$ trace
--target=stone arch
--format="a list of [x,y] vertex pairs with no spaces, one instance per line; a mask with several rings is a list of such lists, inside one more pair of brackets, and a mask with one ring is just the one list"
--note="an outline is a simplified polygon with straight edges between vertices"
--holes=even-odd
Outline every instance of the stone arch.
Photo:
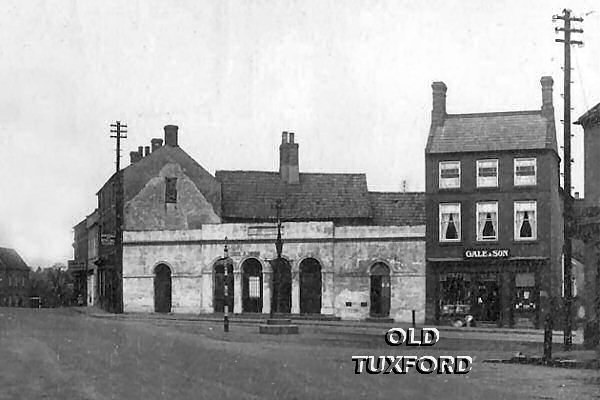
[[162,313],[167,313],[171,312],[172,302],[172,270],[170,266],[165,263],[159,263],[153,268],[154,276],[154,306],[155,312]]
[[[214,312],[224,312],[226,304],[228,307],[228,312],[233,312],[234,300],[234,261],[229,257],[227,258],[219,258],[212,264],[213,296],[213,308]],[[225,271],[227,271],[227,276],[225,276]]]
[[373,263],[369,269],[370,281],[370,317],[380,318],[389,317],[391,302],[391,282],[390,278],[391,270],[390,266],[385,262],[377,261]]
[[242,285],[242,312],[249,312],[258,313],[262,312],[263,296],[263,264],[257,257],[247,257],[240,262],[241,277]]
[[299,299],[300,313],[305,314],[320,314],[322,303],[322,264],[315,257],[306,257],[298,264],[299,272],[299,284],[300,294]]

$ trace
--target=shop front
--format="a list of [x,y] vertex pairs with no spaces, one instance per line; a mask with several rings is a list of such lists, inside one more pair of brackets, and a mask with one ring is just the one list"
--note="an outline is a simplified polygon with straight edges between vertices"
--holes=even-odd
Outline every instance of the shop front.
[[428,260],[432,272],[431,279],[435,279],[435,295],[430,298],[434,301],[435,319],[439,322],[455,323],[459,321],[465,321],[466,316],[471,316],[474,324],[494,324],[500,326],[520,326],[539,327],[539,310],[541,273],[547,261],[541,258],[523,258],[511,257],[508,250],[495,251],[481,250],[474,251],[466,250],[463,259],[432,259]]

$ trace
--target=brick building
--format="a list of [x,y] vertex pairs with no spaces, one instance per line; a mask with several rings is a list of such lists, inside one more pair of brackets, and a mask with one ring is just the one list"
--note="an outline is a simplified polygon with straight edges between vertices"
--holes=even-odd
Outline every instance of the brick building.
[[[130,153],[132,163],[123,170],[124,188],[123,297],[125,311],[192,312],[222,312],[226,301],[234,312],[268,313],[271,309],[281,313],[325,314],[354,319],[385,318],[408,321],[414,309],[420,322],[424,320],[424,193],[369,193],[365,174],[301,173],[299,167],[298,146],[292,133],[284,132],[282,136],[279,171],[217,171],[213,177],[179,146],[177,126],[167,125],[165,129],[165,146],[160,139],[152,139],[152,146]],[[102,239],[114,232],[114,203],[113,176],[98,193],[98,226]],[[114,246],[100,244],[98,260],[98,296],[101,302],[110,288],[102,272],[114,263]],[[276,203],[280,201],[284,245],[282,266],[274,271],[276,224]],[[227,299],[223,297],[225,284],[232,295]],[[231,273],[228,282],[224,278],[225,267]],[[224,260],[225,244],[229,252]]]
[[0,306],[19,307],[28,306],[29,290],[29,275],[30,269],[19,255],[14,249],[0,247]]
[[549,312],[561,296],[563,225],[559,170],[560,160],[557,149],[552,92],[552,77],[541,78],[542,91],[542,106],[540,110],[449,115],[446,111],[446,84],[434,81],[432,119],[426,150],[426,200],[427,314],[430,319],[438,321],[470,314],[477,320],[508,326],[519,325],[540,326],[541,316]]

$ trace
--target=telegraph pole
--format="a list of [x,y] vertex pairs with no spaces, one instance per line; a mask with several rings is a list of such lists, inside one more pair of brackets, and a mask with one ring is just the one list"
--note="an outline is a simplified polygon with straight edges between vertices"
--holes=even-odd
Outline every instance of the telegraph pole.
[[571,33],[583,33],[583,29],[571,28],[571,22],[582,22],[583,18],[571,17],[571,10],[564,9],[562,15],[557,15],[553,16],[553,20],[562,20],[565,26],[555,28],[555,32],[564,32],[564,38],[554,40],[564,44],[564,144],[564,156],[563,160],[564,164],[564,271],[564,310],[565,314],[564,329],[564,350],[570,350],[572,345],[572,247],[571,237],[573,233],[573,215],[572,211],[573,199],[571,195],[571,107],[570,96],[571,74],[571,44],[583,45],[583,42],[571,39]]
[[112,303],[110,308],[113,313],[123,313],[123,307],[122,269],[123,251],[122,245],[123,239],[123,197],[124,193],[122,172],[120,168],[121,146],[121,139],[127,138],[127,125],[118,121],[110,126],[111,138],[116,139],[116,174],[113,189],[115,192],[115,233],[114,246],[115,250],[111,276],[112,290],[110,302]]

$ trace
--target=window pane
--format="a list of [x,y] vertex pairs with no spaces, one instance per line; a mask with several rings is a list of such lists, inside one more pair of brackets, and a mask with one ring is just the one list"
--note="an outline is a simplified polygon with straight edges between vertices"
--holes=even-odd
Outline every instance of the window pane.
[[445,204],[440,204],[439,207],[440,212],[439,219],[440,226],[439,227],[439,241],[460,241],[460,234],[461,230],[460,223],[460,203],[447,203]]
[[481,241],[484,240],[497,240],[498,236],[498,221],[497,202],[489,203],[477,203],[477,240]]
[[177,182],[177,178],[166,178],[165,200],[166,203],[176,203],[177,201],[177,191],[176,186]]
[[477,160],[477,187],[497,187],[498,165],[498,160]]
[[536,185],[536,158],[525,158],[523,159],[515,159],[514,184],[517,185]]
[[536,201],[523,201],[514,203],[515,217],[515,230],[514,234],[515,240],[535,240],[537,236],[537,228]]
[[460,161],[451,161],[449,162],[439,162],[439,188],[456,188],[460,187]]

